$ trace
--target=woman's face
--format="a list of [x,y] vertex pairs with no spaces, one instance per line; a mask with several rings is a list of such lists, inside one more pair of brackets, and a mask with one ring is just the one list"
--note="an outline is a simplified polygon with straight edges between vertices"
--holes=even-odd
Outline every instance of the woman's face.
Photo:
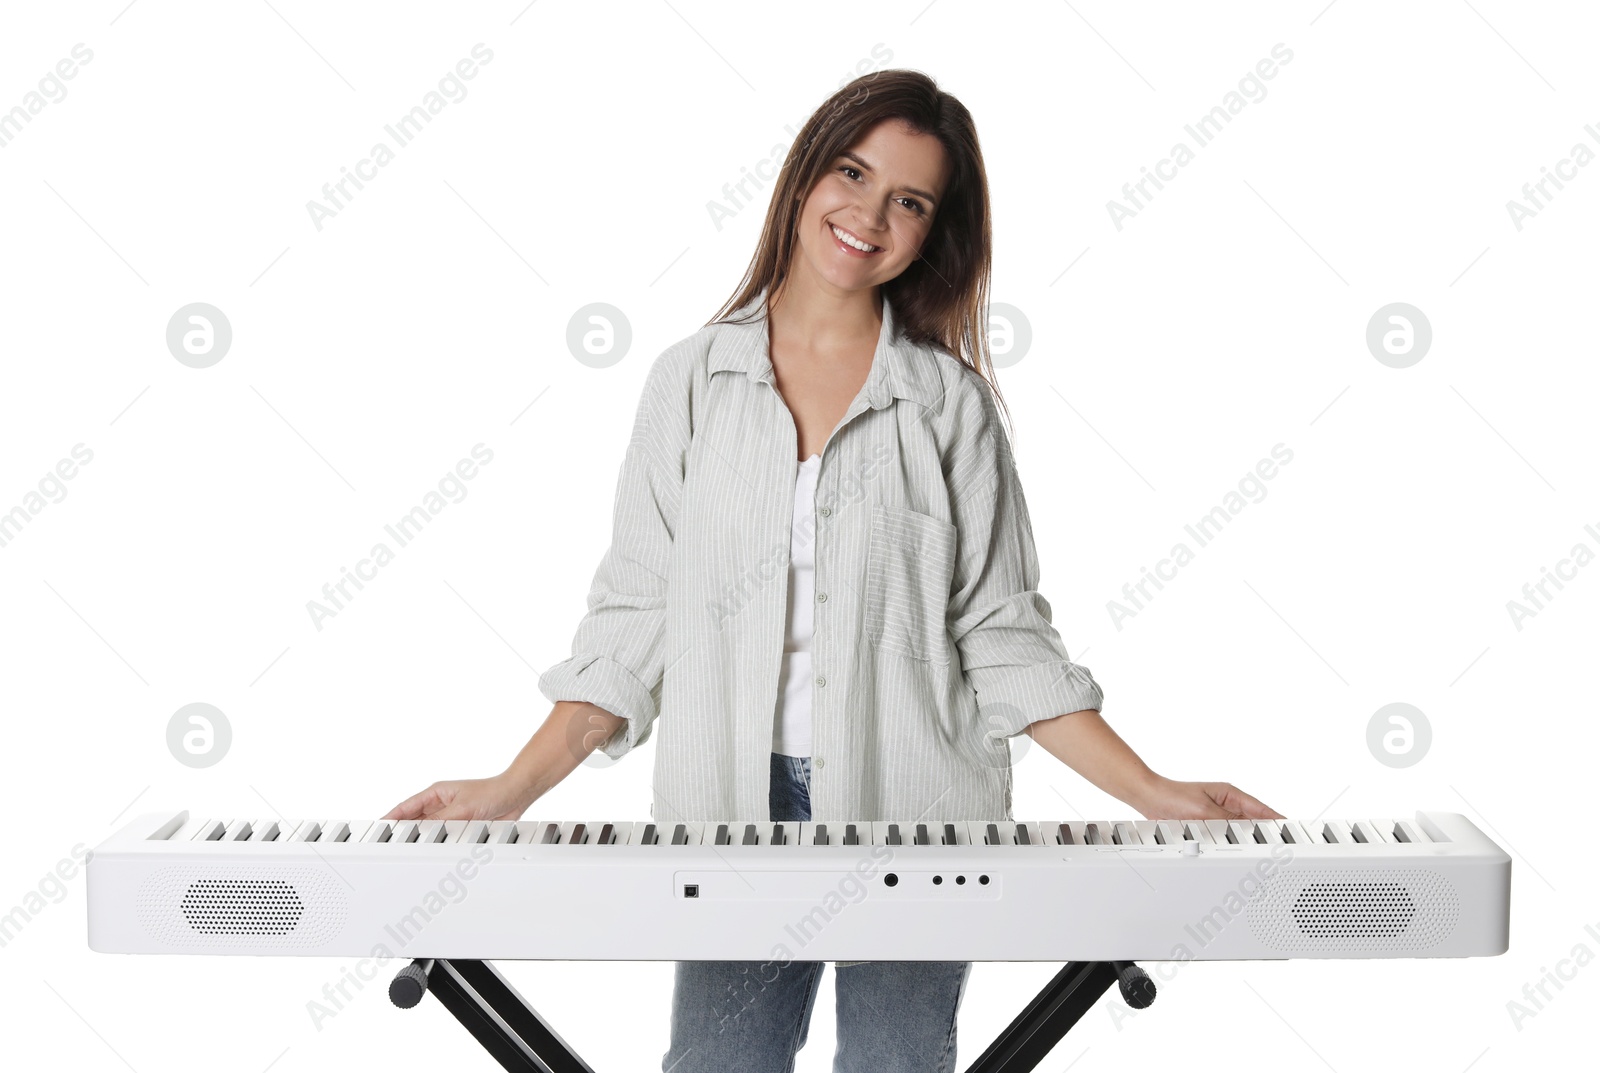
[[[911,134],[898,119],[880,121],[830,165],[802,205],[799,224],[799,250],[816,278],[847,292],[880,285],[900,275],[918,255],[931,229],[947,177],[946,155],[940,142],[932,136]],[[863,251],[835,231],[835,227],[872,250]]]

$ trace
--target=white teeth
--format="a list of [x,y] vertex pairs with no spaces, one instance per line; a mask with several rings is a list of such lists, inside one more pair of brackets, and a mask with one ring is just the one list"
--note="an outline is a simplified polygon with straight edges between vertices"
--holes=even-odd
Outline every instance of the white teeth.
[[859,241],[830,224],[833,233],[839,240],[863,252],[874,252],[880,248]]

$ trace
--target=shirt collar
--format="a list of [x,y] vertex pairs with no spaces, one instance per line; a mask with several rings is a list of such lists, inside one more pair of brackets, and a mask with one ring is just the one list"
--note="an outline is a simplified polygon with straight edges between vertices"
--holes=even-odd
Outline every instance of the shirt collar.
[[[882,324],[873,359],[863,390],[871,409],[882,409],[894,398],[904,398],[932,408],[943,391],[933,353],[906,340],[897,325],[891,304],[885,296],[881,304]],[[708,374],[725,370],[742,372],[753,381],[771,383],[773,378],[764,302],[767,292],[764,288],[750,303],[729,315],[747,321],[718,323],[708,355]]]

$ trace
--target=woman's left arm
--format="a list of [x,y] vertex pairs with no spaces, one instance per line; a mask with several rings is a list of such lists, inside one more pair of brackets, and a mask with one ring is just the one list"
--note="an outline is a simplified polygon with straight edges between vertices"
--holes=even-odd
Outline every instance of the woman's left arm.
[[1225,782],[1182,782],[1156,775],[1101,717],[1099,712],[1091,708],[1032,723],[1025,730],[1042,747],[1100,789],[1137,809],[1147,819],[1280,819],[1284,817],[1254,797]]

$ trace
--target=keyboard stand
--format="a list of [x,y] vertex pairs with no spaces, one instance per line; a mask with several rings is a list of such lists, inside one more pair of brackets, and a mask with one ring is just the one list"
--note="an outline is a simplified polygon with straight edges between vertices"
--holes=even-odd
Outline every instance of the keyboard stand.
[[[590,1073],[594,1072],[488,962],[476,960],[418,959],[403,968],[390,984],[389,995],[396,1005],[408,1009],[418,1004],[426,991],[432,991],[446,1008],[506,1070],[516,1073]],[[1144,1008],[1154,1000],[1155,986],[1146,973],[1131,962],[1071,962],[1057,973],[965,1073],[1025,1073],[1034,1069],[1113,983],[1119,983],[1123,999],[1133,1008]]]

